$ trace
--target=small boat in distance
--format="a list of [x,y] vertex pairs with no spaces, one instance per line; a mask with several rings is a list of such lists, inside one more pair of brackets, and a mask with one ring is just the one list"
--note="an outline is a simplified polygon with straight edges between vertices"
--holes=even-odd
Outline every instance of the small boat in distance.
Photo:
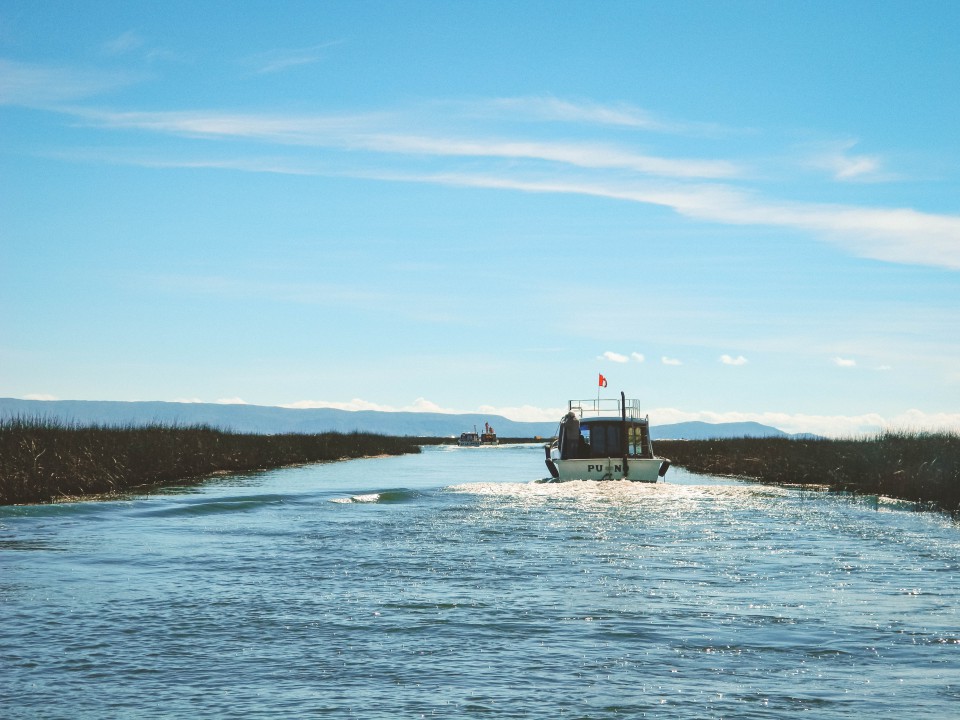
[[493,427],[485,422],[485,430],[480,437],[481,445],[498,445],[499,442]]
[[556,440],[545,446],[546,464],[551,476],[543,482],[562,482],[572,480],[625,480],[654,483],[666,474],[671,461],[654,456],[650,435],[648,415],[641,415],[639,401],[626,399],[622,391],[619,399],[572,400],[568,402],[568,412],[561,421]]
[[475,430],[472,432],[462,432],[458,441],[458,446],[465,447],[479,447],[481,444],[481,440],[479,435]]

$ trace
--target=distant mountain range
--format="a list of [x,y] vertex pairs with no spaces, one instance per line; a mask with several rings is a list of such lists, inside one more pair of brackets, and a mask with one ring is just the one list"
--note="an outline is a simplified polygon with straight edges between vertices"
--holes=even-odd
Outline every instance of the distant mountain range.
[[[0,418],[47,419],[69,424],[119,426],[135,426],[150,424],[206,425],[233,432],[273,434],[286,433],[350,432],[357,431],[399,436],[430,437],[458,436],[461,432],[481,429],[489,422],[501,438],[553,437],[560,421],[554,422],[517,422],[498,415],[409,412],[350,411],[329,408],[297,409],[266,406],[195,403],[94,401],[47,401],[0,398]],[[753,422],[727,423],[684,422],[650,427],[653,439],[694,439],[790,436],[779,429]]]

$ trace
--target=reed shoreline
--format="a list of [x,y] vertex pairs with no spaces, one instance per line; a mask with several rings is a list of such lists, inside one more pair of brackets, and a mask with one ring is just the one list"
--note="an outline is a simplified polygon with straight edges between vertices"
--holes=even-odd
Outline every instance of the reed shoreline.
[[337,433],[264,435],[232,433],[206,426],[151,425],[122,427],[69,425],[50,419],[0,419],[0,505],[5,505],[99,498],[134,491],[144,491],[171,483],[199,480],[217,474],[252,471],[304,464],[387,455],[420,453],[420,444],[417,439],[362,433]]
[[659,440],[654,442],[657,455],[670,458],[672,463],[694,473],[730,476],[769,484],[827,488],[832,491],[881,496],[913,502],[919,508],[947,512],[956,517],[960,514],[960,435],[946,432],[928,433],[884,432],[873,438],[849,439],[740,438],[705,440]]

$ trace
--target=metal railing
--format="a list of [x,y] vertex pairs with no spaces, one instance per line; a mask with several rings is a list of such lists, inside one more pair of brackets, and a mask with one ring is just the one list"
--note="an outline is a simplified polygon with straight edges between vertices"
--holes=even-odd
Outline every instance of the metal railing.
[[[580,418],[589,417],[612,417],[621,418],[622,414],[621,402],[619,398],[594,398],[585,400],[569,400],[568,409],[576,413]],[[624,403],[626,419],[638,421],[648,418],[641,412],[639,399],[625,399]]]

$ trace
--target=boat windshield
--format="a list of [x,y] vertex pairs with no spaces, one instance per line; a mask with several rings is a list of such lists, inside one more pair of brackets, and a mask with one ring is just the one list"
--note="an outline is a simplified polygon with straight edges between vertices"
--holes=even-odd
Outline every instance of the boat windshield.
[[622,454],[621,433],[620,423],[582,423],[581,428],[581,433],[589,449],[589,457],[605,457],[618,456]]
[[[580,456],[589,458],[606,457],[620,457],[623,453],[622,437],[623,425],[620,421],[588,421],[581,424],[582,447],[579,451]],[[627,454],[632,457],[643,457],[648,458],[653,457],[648,428],[642,424],[628,423],[626,427],[627,433]]]

